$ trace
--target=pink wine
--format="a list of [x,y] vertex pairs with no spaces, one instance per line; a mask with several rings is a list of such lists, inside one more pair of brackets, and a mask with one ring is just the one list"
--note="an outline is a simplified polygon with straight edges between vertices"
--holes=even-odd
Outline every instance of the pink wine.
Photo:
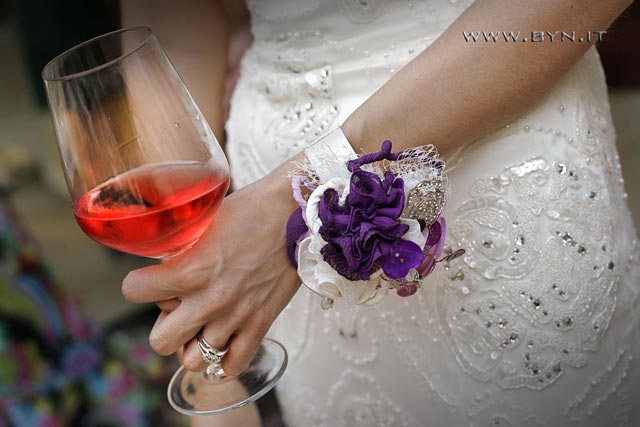
[[191,162],[172,162],[145,165],[110,179],[86,194],[77,202],[74,211],[77,222],[85,233],[99,243],[124,252],[147,257],[158,258],[175,255],[191,247],[204,232],[225,195],[229,184],[228,175],[220,176],[201,163]]

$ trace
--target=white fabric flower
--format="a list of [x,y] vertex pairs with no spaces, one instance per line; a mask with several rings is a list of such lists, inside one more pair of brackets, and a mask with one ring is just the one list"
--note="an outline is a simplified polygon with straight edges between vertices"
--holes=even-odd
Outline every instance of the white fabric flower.
[[317,234],[322,223],[319,217],[318,208],[320,202],[325,191],[329,189],[334,189],[340,196],[339,200],[340,204],[344,203],[349,192],[350,180],[349,178],[340,177],[330,179],[328,182],[317,187],[310,195],[307,201],[306,211],[305,213],[308,226],[312,234]]
[[334,299],[345,298],[348,303],[355,305],[365,303],[376,295],[380,283],[381,269],[372,275],[369,281],[352,281],[342,276],[325,261],[320,251],[326,243],[319,234],[311,234],[300,243],[298,258],[298,273],[303,282],[309,289],[322,296]]

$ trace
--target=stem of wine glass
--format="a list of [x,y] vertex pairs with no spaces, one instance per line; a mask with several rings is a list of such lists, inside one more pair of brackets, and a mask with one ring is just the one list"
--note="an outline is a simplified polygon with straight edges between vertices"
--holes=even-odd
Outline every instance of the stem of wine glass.
[[222,366],[221,362],[212,362],[208,364],[208,365],[203,374],[206,379],[210,381],[219,381],[225,379],[229,377],[225,372]]

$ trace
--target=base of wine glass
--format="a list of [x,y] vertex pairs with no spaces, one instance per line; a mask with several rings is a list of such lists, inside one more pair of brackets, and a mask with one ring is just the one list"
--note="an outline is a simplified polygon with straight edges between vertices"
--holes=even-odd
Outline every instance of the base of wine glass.
[[284,372],[287,364],[287,354],[285,348],[277,341],[266,338],[262,341],[260,348],[247,369],[237,376],[216,380],[207,379],[204,372],[192,372],[180,367],[171,380],[167,392],[168,400],[174,409],[186,415],[211,415],[224,413],[244,406],[259,399],[274,387]]

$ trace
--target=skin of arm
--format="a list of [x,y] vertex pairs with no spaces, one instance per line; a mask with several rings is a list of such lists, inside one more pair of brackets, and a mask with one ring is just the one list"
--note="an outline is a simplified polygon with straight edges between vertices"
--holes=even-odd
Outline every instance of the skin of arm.
[[[512,121],[543,96],[579,60],[591,43],[504,43],[465,43],[462,31],[520,31],[524,34],[534,31],[573,31],[580,32],[605,30],[631,1],[608,0],[524,1],[477,0],[428,48],[394,76],[348,118],[341,128],[357,153],[377,151],[382,140],[393,139],[395,151],[431,142],[445,155]],[[227,372],[236,373],[244,369],[257,349],[260,340],[300,285],[294,268],[288,263],[285,248],[285,225],[289,216],[297,206],[291,195],[291,184],[288,176],[292,161],[287,161],[264,178],[234,193],[225,199],[209,230],[192,250],[161,265],[134,271],[123,281],[123,294],[131,302],[150,302],[179,297],[181,305],[170,313],[163,313],[151,333],[152,347],[161,354],[171,354],[186,343],[183,363],[191,370],[202,370],[205,366],[192,339],[204,324],[209,343],[220,346],[229,340],[229,352],[222,363]]]
[[342,126],[343,132],[357,152],[378,150],[380,139],[392,138],[395,151],[431,143],[444,155],[483,136],[520,116],[560,80],[594,42],[560,42],[557,37],[552,43],[548,37],[542,42],[471,42],[465,42],[462,31],[520,31],[522,37],[526,37],[533,31],[576,31],[576,38],[590,31],[606,30],[631,2],[630,0],[601,0],[529,1],[477,0],[429,47],[399,72],[353,113]]
[[187,2],[178,2],[170,0],[122,0],[121,5],[121,19],[123,27],[146,26],[152,29],[183,80],[215,134],[221,142],[225,122],[224,105],[225,80],[228,67],[228,48],[231,34],[236,28],[248,23],[248,13],[242,2],[230,0],[191,0]]

